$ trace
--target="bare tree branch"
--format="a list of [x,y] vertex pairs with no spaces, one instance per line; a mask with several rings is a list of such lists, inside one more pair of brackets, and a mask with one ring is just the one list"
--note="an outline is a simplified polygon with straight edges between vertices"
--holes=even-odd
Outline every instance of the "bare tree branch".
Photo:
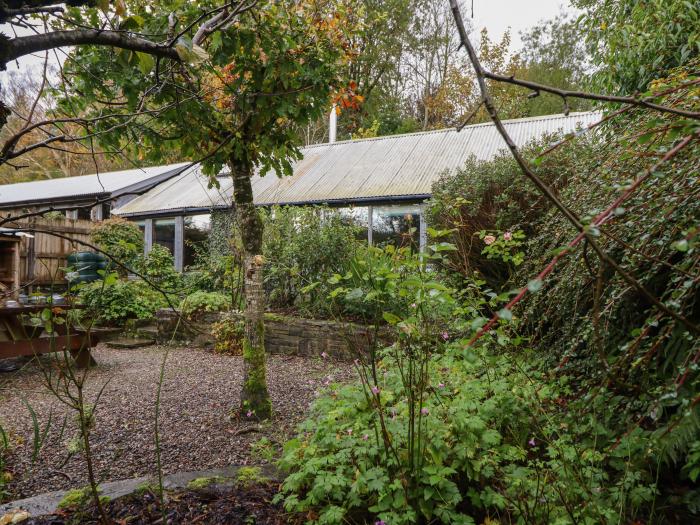
[[174,48],[166,45],[162,45],[140,37],[132,36],[127,33],[108,30],[90,29],[81,29],[70,31],[58,31],[9,39],[5,37],[0,42],[0,70],[6,69],[6,64],[22,56],[37,52],[60,47],[82,45],[102,45],[142,52],[180,62],[180,57]]
[[[557,95],[566,102],[567,98],[577,98],[598,101],[632,105],[652,109],[658,111],[695,119],[700,119],[700,112],[688,111],[661,105],[652,102],[647,98],[605,95],[580,91],[572,91],[561,89],[530,81],[517,79],[512,76],[508,76],[497,74],[482,69],[483,75],[487,79],[519,86],[533,90],[536,93],[541,91]],[[693,80],[686,85],[700,84],[700,80]]]

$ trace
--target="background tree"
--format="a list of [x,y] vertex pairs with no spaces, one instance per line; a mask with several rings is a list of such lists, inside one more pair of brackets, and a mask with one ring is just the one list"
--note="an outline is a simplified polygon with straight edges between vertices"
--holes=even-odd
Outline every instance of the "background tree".
[[[6,102],[11,112],[7,122],[0,132],[0,144],[17,154],[16,158],[0,164],[0,183],[5,184],[30,180],[44,179],[80,175],[130,167],[129,160],[120,155],[109,155],[104,152],[96,151],[80,140],[83,130],[79,125],[71,122],[35,128],[24,133],[26,126],[51,121],[55,101],[45,92],[41,77],[35,72],[25,70],[8,74],[3,83]],[[67,137],[76,137],[75,141],[50,144],[32,149],[34,145],[43,143],[47,138],[46,130],[58,131],[59,125]],[[18,141],[12,140],[16,136]]]
[[[592,67],[583,36],[583,31],[579,26],[577,20],[563,13],[551,19],[541,21],[530,29],[520,33],[523,44],[520,54],[523,61],[523,66],[520,72],[524,79],[540,82],[561,89],[574,90],[586,88],[590,83],[589,73]],[[527,106],[528,117],[562,112],[562,102],[560,98],[547,93],[542,93],[535,98],[523,97],[523,101]],[[591,108],[590,101],[578,99],[569,100],[569,108],[573,111],[583,111]]]
[[696,1],[654,0],[570,0],[574,6],[585,11],[578,20],[585,41],[597,67],[594,78],[598,87],[609,93],[630,94],[645,91],[650,80],[662,77],[672,69],[684,64],[691,58],[700,54],[700,3]]

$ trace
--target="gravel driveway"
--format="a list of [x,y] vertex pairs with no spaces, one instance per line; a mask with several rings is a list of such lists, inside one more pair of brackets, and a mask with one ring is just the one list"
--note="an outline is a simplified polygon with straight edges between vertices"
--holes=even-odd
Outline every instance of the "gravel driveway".
[[[162,393],[161,416],[161,447],[164,473],[223,467],[230,464],[261,463],[260,454],[251,454],[251,445],[264,436],[276,443],[282,443],[304,416],[317,391],[330,381],[346,381],[354,376],[352,365],[315,358],[272,356],[268,358],[268,384],[275,413],[272,421],[260,426],[231,417],[231,409],[238,406],[243,366],[241,357],[224,356],[198,349],[176,348],[170,350]],[[157,382],[165,348],[157,346],[120,350],[99,346],[93,354],[100,365],[90,372],[86,388],[88,402],[93,401],[100,388],[109,380],[95,412],[96,424],[91,436],[95,465],[101,482],[155,474],[154,417]],[[69,455],[69,443],[77,434],[77,425],[71,412],[48,392],[38,367],[32,364],[23,371],[0,375],[0,422],[8,432],[13,443],[8,463],[15,479],[12,484],[15,498],[86,485],[85,464],[81,454]],[[51,416],[52,422],[38,459],[31,465],[33,435],[32,420],[25,401],[35,409],[42,430]]]

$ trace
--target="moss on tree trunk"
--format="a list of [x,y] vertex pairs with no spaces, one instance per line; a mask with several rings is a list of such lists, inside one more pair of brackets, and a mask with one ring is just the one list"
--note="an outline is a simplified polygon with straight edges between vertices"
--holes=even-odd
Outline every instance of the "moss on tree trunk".
[[263,223],[254,205],[251,179],[253,172],[252,165],[232,160],[230,164],[234,188],[234,199],[238,228],[240,232],[244,251],[243,264],[245,309],[244,313],[245,331],[243,350],[244,364],[244,379],[241,397],[241,412],[243,417],[251,419],[268,419],[271,415],[271,404],[266,382],[266,362],[264,339],[264,326],[263,317],[264,313],[263,266],[262,245]]

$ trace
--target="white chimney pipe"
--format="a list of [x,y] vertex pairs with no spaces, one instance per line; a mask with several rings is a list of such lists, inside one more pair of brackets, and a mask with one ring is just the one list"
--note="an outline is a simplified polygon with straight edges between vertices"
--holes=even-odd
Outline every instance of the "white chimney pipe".
[[329,136],[328,143],[335,143],[336,141],[337,127],[337,123],[336,104],[333,104],[330,114],[329,121]]

